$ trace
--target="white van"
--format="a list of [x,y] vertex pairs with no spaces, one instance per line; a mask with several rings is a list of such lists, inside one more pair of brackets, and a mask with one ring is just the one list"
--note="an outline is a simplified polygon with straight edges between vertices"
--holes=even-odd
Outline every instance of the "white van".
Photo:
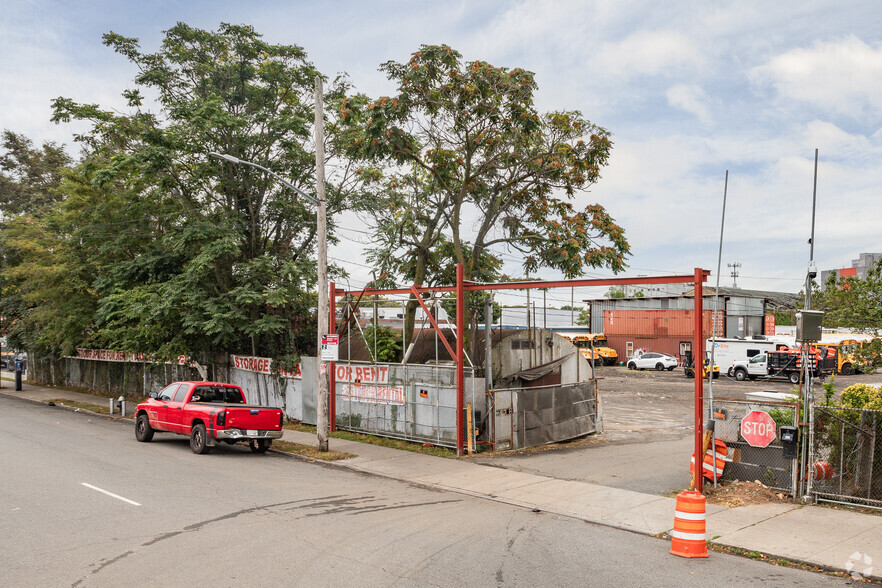
[[736,361],[748,361],[753,357],[768,351],[773,351],[787,344],[783,341],[779,341],[763,337],[765,338],[760,339],[754,338],[745,339],[735,338],[717,338],[715,342],[711,339],[706,339],[706,351],[714,353],[714,362],[720,367],[720,371],[731,376],[731,369]]

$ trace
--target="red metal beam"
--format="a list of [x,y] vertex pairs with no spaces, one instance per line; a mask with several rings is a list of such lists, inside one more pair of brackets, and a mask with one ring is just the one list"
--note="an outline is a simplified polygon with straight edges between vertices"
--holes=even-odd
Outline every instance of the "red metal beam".
[[[694,437],[695,451],[695,488],[698,493],[703,494],[703,462],[704,458],[703,451],[703,371],[705,354],[704,350],[703,321],[703,283],[707,278],[707,274],[699,268],[695,268],[694,281],[695,286],[694,297],[694,312],[695,316],[694,325],[693,361],[694,375],[694,403],[695,425]],[[713,377],[713,366],[710,366],[710,372],[709,377]]]
[[[469,291],[534,289],[539,288],[566,287],[600,286],[634,284],[692,283],[695,279],[694,275],[676,275],[649,277],[581,279],[567,280],[545,281],[526,281],[480,284],[469,282],[463,284],[463,289]],[[372,294],[378,295],[413,294],[413,287],[377,290],[373,289],[341,292],[343,294],[354,294],[368,291]],[[414,286],[419,293],[438,292],[457,292],[458,286],[438,286],[432,287]]]
[[[436,321],[425,304],[415,286],[411,288],[413,294],[426,314],[436,331],[440,334],[441,332]],[[447,341],[446,336],[442,336],[441,340],[448,352],[451,358],[455,358],[456,354]],[[459,332],[455,335],[459,338]]]
[[456,345],[456,378],[457,396],[456,419],[457,455],[461,456],[463,452],[463,427],[464,389],[464,369],[463,336],[465,325],[465,314],[466,310],[464,302],[464,269],[463,264],[457,264],[456,269],[456,310],[457,314],[456,319],[457,330]]

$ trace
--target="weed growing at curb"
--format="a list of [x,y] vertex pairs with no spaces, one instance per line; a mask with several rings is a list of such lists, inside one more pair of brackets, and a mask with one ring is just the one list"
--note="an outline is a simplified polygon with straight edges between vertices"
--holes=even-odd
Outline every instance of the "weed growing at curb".
[[[432,445],[426,446],[416,442],[411,442],[395,439],[380,437],[376,437],[368,435],[339,430],[329,434],[330,437],[340,439],[376,445],[400,450],[404,450],[439,457],[452,458],[456,458],[456,452],[451,449]],[[315,434],[317,430],[315,426],[307,425],[300,423],[289,423],[283,426],[286,429]]]
[[350,453],[333,451],[323,452],[318,451],[317,448],[302,444],[280,440],[275,440],[272,445],[272,449],[282,452],[294,454],[311,459],[323,461],[335,461],[349,459],[358,456]]

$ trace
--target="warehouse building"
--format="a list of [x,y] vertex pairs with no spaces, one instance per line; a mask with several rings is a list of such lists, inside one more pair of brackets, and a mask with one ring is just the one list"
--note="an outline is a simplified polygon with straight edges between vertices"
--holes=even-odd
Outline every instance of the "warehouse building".
[[[682,343],[694,339],[694,296],[691,290],[680,296],[601,299],[584,301],[591,307],[591,331],[604,333],[621,360],[631,356],[638,349],[657,351],[677,356],[681,355]],[[706,337],[710,337],[716,307],[716,336],[728,338],[775,334],[774,311],[794,309],[799,297],[795,294],[720,287],[717,297],[714,287],[704,287],[703,292],[703,329]]]

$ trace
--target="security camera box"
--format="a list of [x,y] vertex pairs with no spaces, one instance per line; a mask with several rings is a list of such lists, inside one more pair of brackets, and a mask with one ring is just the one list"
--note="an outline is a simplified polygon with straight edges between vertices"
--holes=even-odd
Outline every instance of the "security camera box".
[[813,342],[820,341],[822,333],[822,323],[824,314],[822,311],[806,310],[802,310],[796,313],[796,340],[799,341]]

